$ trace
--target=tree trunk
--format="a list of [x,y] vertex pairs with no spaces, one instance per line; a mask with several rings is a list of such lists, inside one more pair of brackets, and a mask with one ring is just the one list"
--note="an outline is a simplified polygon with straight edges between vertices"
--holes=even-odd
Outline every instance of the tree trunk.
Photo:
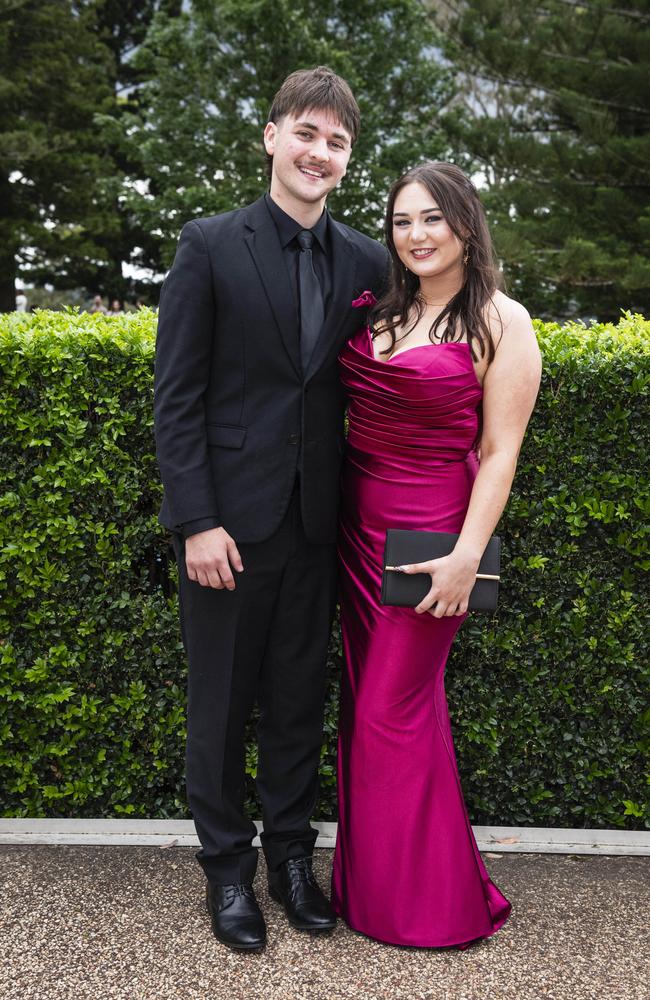
[[15,310],[15,292],[16,260],[13,252],[13,248],[8,249],[0,244],[0,312],[9,312]]

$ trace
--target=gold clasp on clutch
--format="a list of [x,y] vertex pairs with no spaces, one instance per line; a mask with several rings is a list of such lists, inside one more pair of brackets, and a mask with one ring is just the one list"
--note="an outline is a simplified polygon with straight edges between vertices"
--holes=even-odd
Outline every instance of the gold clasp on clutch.
[[[500,576],[496,575],[477,573],[475,578],[478,579],[500,581]],[[384,567],[385,572],[386,571],[403,572],[402,567],[388,565]]]

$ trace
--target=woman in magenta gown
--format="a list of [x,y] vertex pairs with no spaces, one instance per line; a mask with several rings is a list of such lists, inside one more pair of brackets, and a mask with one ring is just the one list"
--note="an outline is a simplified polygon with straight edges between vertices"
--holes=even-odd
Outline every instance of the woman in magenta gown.
[[[524,308],[498,291],[489,235],[477,192],[462,172],[450,164],[430,163],[413,168],[393,186],[387,205],[386,236],[393,263],[390,288],[370,312],[370,325],[360,328],[341,353],[340,368],[349,399],[349,430],[344,468],[340,539],[342,624],[344,657],[339,745],[339,823],[332,886],[333,906],[352,928],[387,943],[424,947],[465,946],[500,929],[512,907],[489,878],[474,839],[459,780],[444,687],[444,668],[453,639],[465,616],[478,562],[507,500],[523,435],[539,387],[540,359],[530,319]],[[432,589],[417,610],[382,606],[379,601],[385,533],[389,527],[461,533],[452,555],[404,570],[431,573]],[[367,293],[358,304],[372,304],[374,297]]]

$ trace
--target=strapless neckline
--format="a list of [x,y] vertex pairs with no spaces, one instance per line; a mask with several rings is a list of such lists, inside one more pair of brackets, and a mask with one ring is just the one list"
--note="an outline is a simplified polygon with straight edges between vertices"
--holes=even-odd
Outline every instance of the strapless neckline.
[[464,348],[462,354],[466,355],[469,367],[475,383],[479,390],[483,392],[482,384],[476,373],[469,343],[462,341],[454,341],[416,345],[398,352],[386,360],[375,357],[373,338],[369,326],[365,326],[365,340],[370,361],[385,368],[400,367],[394,364],[400,357],[419,351],[437,350],[441,348]]
[[462,341],[454,341],[416,345],[397,352],[387,359],[378,358],[375,354],[374,349],[374,344],[369,326],[367,326],[366,331],[371,357],[376,363],[383,364],[390,364],[401,356],[417,350],[426,350],[431,348],[435,348],[453,346],[457,347],[459,346],[469,348],[469,343]]

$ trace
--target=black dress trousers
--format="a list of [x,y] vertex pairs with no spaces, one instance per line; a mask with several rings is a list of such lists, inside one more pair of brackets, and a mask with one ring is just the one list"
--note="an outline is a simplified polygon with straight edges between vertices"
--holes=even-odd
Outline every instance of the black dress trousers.
[[253,881],[258,853],[251,846],[255,826],[243,813],[245,790],[245,729],[256,699],[259,704],[257,789],[261,800],[264,830],[262,843],[269,868],[275,869],[287,859],[311,854],[317,834],[310,823],[318,791],[317,773],[323,737],[326,653],[336,598],[336,545],[308,543],[301,521],[299,493],[295,493],[279,529],[265,542],[238,545],[245,571],[235,575],[236,588],[233,592],[204,587],[187,579],[184,542],[177,534],[174,540],[179,571],[182,632],[189,663],[186,774],[188,799],[202,847],[197,856],[209,880],[217,885]]

